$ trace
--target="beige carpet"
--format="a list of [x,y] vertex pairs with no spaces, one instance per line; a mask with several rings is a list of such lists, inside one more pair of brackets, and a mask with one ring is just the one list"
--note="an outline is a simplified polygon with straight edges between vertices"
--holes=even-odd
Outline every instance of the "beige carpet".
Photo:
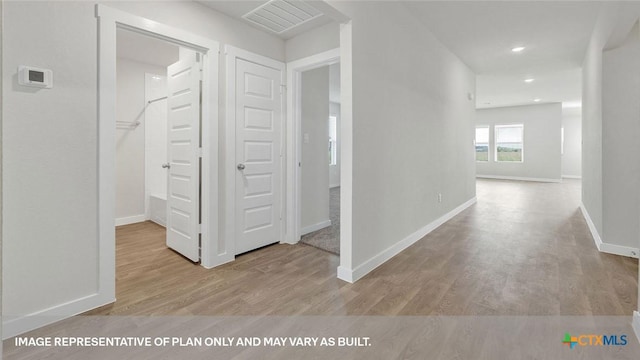
[[339,240],[340,236],[340,187],[336,187],[331,189],[330,190],[330,214],[331,226],[327,227],[305,235],[301,237],[301,242],[335,254],[339,255],[340,251],[340,244]]

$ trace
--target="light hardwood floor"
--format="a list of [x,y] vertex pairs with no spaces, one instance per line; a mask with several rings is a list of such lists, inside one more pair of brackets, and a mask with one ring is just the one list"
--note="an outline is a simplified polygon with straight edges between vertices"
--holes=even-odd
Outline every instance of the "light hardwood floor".
[[275,245],[237,257],[236,261],[211,270],[193,264],[164,246],[164,229],[150,222],[117,228],[117,303],[86,313],[92,315],[345,315],[631,315],[637,306],[638,259],[598,253],[579,208],[580,182],[568,180],[560,184],[478,180],[478,203],[434,231],[353,285],[336,279],[337,256],[306,245]]

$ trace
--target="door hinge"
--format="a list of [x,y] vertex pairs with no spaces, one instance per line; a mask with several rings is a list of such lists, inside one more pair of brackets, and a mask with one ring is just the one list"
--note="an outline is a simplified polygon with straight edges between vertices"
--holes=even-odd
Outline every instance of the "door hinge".
[[286,93],[287,86],[283,84],[281,84],[280,87],[280,92],[281,94]]
[[202,224],[197,224],[197,232],[198,234],[202,234]]
[[196,152],[198,157],[202,158],[203,156],[203,148],[201,147],[199,147]]

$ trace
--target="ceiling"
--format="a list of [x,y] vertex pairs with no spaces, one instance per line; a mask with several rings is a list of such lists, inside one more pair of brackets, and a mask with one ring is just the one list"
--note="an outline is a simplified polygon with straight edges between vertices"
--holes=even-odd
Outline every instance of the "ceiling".
[[179,47],[166,41],[143,35],[127,30],[121,29],[117,29],[117,57],[155,65],[165,67],[178,61],[179,51]]
[[[476,104],[478,108],[528,104],[534,104],[533,99],[539,98],[541,102],[579,102],[581,98],[580,68],[601,6],[600,2],[514,1],[489,2],[485,1],[419,2],[405,2],[411,12],[442,42],[477,74]],[[521,53],[513,53],[511,49],[517,46],[526,46]],[[530,83],[523,82],[528,78],[536,79]]]
[[[312,29],[334,21],[332,17],[329,16],[325,13],[298,26],[284,32],[277,34],[242,18],[247,13],[270,1],[266,0],[237,0],[233,1],[215,0],[195,0],[208,7],[232,17],[240,20],[258,29],[279,37],[286,40],[292,38]],[[311,0],[305,2],[324,13],[328,6],[323,1]]]
[[[534,99],[540,99],[539,103],[560,102],[576,107],[581,102],[581,66],[587,46],[602,4],[596,1],[403,1],[403,5],[443,43],[476,73],[476,106],[480,108],[532,104]],[[263,31],[270,32],[241,18],[247,13],[268,2],[267,0],[224,1],[210,0],[197,0],[202,4],[253,26]],[[326,14],[276,36],[289,39],[311,29],[333,21],[327,3],[312,0],[306,1]],[[516,46],[526,46],[522,52],[514,53],[510,50]],[[530,83],[523,82],[528,78],[536,79]]]

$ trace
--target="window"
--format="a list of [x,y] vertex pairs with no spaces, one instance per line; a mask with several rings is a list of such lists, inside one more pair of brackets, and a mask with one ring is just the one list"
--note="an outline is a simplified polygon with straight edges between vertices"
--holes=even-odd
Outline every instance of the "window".
[[489,126],[480,126],[476,127],[475,140],[476,157],[476,161],[485,162],[489,160]]
[[523,162],[523,124],[519,124],[515,125],[495,125],[495,161],[500,162]]
[[329,116],[329,142],[328,146],[329,154],[329,165],[337,165],[337,117],[333,116]]

